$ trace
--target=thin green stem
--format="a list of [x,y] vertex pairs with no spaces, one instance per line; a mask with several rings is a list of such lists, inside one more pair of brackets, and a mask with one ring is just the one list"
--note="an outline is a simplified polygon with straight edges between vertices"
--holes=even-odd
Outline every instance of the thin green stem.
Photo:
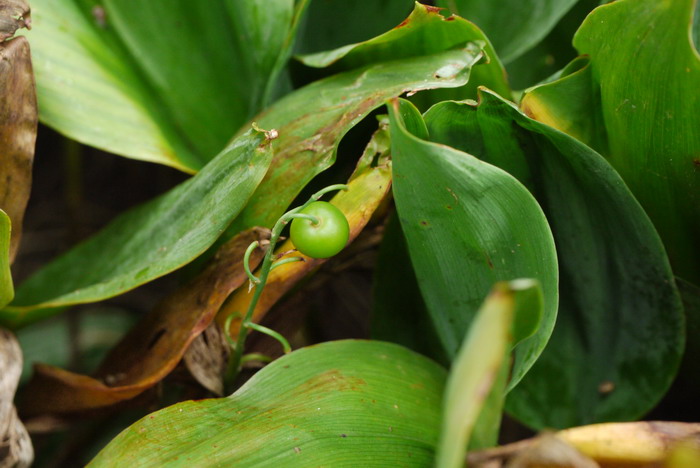
[[310,220],[313,225],[317,225],[320,222],[318,218],[312,215],[301,213],[293,213],[287,217],[288,221],[290,219],[298,219],[296,218],[306,219]]
[[260,284],[260,279],[255,276],[250,269],[250,257],[253,251],[260,246],[259,241],[253,241],[248,247],[245,252],[244,257],[244,269],[250,281],[254,284]]
[[288,341],[284,336],[277,332],[269,328],[255,323],[251,322],[244,325],[247,327],[254,330],[267,335],[277,340],[282,346],[285,354],[291,352],[291,347]]
[[255,361],[266,363],[272,362],[273,359],[269,356],[265,355],[261,353],[250,353],[242,356],[241,364],[245,364],[246,362]]

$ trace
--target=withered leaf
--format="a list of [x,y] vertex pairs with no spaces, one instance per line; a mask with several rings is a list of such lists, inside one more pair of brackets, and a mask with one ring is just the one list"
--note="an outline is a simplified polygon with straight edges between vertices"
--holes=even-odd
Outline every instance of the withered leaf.
[[214,321],[190,345],[183,358],[184,364],[192,375],[202,386],[218,396],[224,396],[224,383],[223,379],[231,349],[226,339],[222,328]]
[[[269,238],[269,230],[261,228],[253,228],[241,233],[223,245],[205,269],[194,280],[163,300],[156,308],[135,326],[109,354],[93,377],[77,374],[58,368],[46,365],[35,365],[35,373],[25,390],[22,408],[24,414],[31,416],[47,414],[64,414],[104,408],[133,398],[155,385],[171,372],[183,356],[190,343],[207,328],[228,295],[247,280],[242,261],[245,250],[252,241]],[[251,264],[254,268],[262,258],[262,249],[257,249],[251,257]]]
[[[0,43],[0,206],[10,217],[12,224],[12,233],[10,249],[10,262],[14,259],[20,239],[23,216],[30,193],[33,157],[38,123],[37,105],[35,91],[35,86],[28,41],[23,36]],[[0,3],[0,39],[4,36],[6,4]]]
[[14,395],[18,385],[22,368],[22,356],[20,347],[15,337],[7,330],[0,328],[0,468],[13,468],[30,466],[34,455],[30,438],[25,428],[19,419],[13,403]]
[[0,0],[0,42],[13,36],[18,28],[31,28],[30,8],[27,0]]

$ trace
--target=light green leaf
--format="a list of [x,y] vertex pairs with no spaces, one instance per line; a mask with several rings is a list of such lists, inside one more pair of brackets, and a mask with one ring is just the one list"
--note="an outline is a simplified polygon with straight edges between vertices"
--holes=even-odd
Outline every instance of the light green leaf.
[[684,345],[684,325],[682,308],[664,249],[650,221],[616,172],[600,155],[573,138],[527,117],[511,104],[492,93],[483,91],[479,107],[453,102],[436,105],[425,116],[431,139],[461,149],[508,171],[528,186],[546,212],[556,242],[561,276],[559,313],[552,339],[530,372],[510,394],[506,406],[511,413],[532,427],[565,427],[603,421],[637,419],[664,395],[676,373]]
[[394,344],[366,341],[334,341],[296,351],[268,365],[229,398],[183,402],[149,415],[126,429],[98,454],[89,467],[110,466],[230,466],[245,467],[262,466],[299,467],[322,466],[345,467],[427,466],[432,463],[440,422],[440,405],[446,376],[444,370],[432,361]]
[[474,22],[478,26],[492,39],[495,48],[500,57],[507,63],[513,60],[540,42],[570,8],[575,4],[578,0],[492,0],[487,2],[480,0],[438,0],[437,5],[450,9],[454,13]]
[[451,97],[475,97],[476,87],[482,85],[489,87],[505,97],[510,97],[510,89],[506,81],[503,68],[487,37],[472,23],[456,16],[449,18],[443,17],[436,8],[416,3],[413,12],[396,28],[367,41],[344,46],[337,49],[298,57],[301,62],[310,67],[328,67],[328,73],[334,73],[371,64],[411,57],[417,57],[459,47],[470,41],[483,43],[485,52],[490,62],[474,67],[468,88],[450,92]]
[[[482,409],[491,410],[483,405],[491,393],[499,397],[488,402],[498,410],[502,407],[505,383],[503,377],[507,375],[510,362],[508,358],[511,347],[517,340],[533,331],[532,326],[521,327],[523,322],[528,322],[537,327],[542,307],[542,294],[537,282],[530,280],[518,280],[508,283],[497,283],[475,316],[452,366],[446,385],[441,432],[435,466],[441,468],[455,468],[464,466],[465,450]],[[500,421],[500,411],[497,411],[497,421]],[[499,434],[496,430],[492,444]]]
[[0,307],[4,306],[12,300],[14,295],[14,291],[12,277],[10,267],[10,257],[11,222],[9,217],[4,211],[0,209]]
[[[267,0],[264,5],[274,4],[260,15],[261,1],[192,2],[185,0],[151,0],[137,4],[127,0],[67,0],[63,1],[37,0],[32,2],[33,30],[27,34],[32,46],[41,121],[78,141],[128,157],[165,164],[190,172],[197,170],[218,153],[248,118],[259,111],[267,91],[280,69],[278,59],[287,60],[295,28],[293,0]],[[263,48],[255,47],[263,38],[270,42]]]
[[186,264],[206,250],[222,233],[230,221],[240,212],[264,175],[272,157],[269,140],[259,131],[250,130],[235,140],[218,156],[196,175],[165,194],[121,215],[99,233],[55,260],[31,277],[18,288],[15,300],[11,306],[0,312],[0,322],[16,327],[58,312],[54,308],[106,299],[162,276]]
[[494,283],[525,277],[537,278],[542,285],[544,296],[544,311],[542,323],[536,333],[518,345],[510,386],[516,385],[535,361],[549,339],[556,319],[558,274],[555,249],[551,233],[541,209],[528,190],[513,177],[500,169],[452,148],[422,140],[413,135],[423,131],[419,126],[405,127],[416,121],[417,110],[409,102],[396,100],[390,104],[394,191],[397,209],[420,289],[443,347],[449,356],[453,358],[482,301]]

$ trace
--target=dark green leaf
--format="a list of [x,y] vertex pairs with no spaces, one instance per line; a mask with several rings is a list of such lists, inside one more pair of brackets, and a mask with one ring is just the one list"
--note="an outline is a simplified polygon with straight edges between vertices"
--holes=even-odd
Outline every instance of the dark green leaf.
[[316,466],[351,467],[361,466],[376,467],[397,466],[422,467],[432,464],[440,421],[440,407],[446,374],[443,369],[428,359],[393,344],[365,341],[336,341],[298,350],[268,365],[229,398],[183,402],[152,414],[123,431],[91,462],[90,466],[226,466],[249,467],[255,466],[306,467]]
[[53,308],[96,301],[117,295],[175,270],[198,256],[220,236],[232,218],[239,213],[265,174],[271,159],[270,143],[262,132],[251,130],[235,140],[218,156],[196,175],[160,197],[122,214],[98,234],[74,248],[39,271],[19,287],[13,304],[0,313],[0,321],[16,327],[57,312]]
[[469,152],[510,172],[528,186],[543,206],[555,236],[561,275],[560,311],[556,327],[550,343],[521,384],[510,393],[506,407],[520,419],[534,427],[565,427],[599,421],[635,419],[651,408],[665,392],[676,372],[683,348],[684,331],[682,309],[663,247],[650,222],[619,176],[602,157],[573,138],[525,116],[509,103],[490,92],[484,92],[479,107],[456,103],[442,103],[425,115],[431,139]]
[[481,0],[438,0],[437,5],[449,8],[454,13],[476,23],[492,40],[498,54],[507,63],[521,55],[543,39],[552,29],[566,12],[575,4],[577,0],[498,0],[485,2]]
[[[589,56],[590,68],[540,89],[536,88],[523,104],[534,117],[591,144],[608,159],[620,174],[653,221],[664,242],[676,274],[694,284],[700,284],[700,193],[700,97],[697,91],[700,80],[700,59],[689,36],[695,0],[675,0],[664,2],[653,0],[616,1],[596,9],[585,21],[573,40],[578,52]],[[579,90],[572,93],[574,84]]]
[[34,29],[28,34],[32,47],[42,121],[74,139],[121,155],[165,164],[191,172],[200,168],[223,148],[232,135],[253,115],[259,111],[267,93],[289,52],[294,31],[294,0],[230,0],[218,2],[193,2],[185,0],[151,0],[137,4],[127,0],[67,0],[63,1],[37,0],[32,2]]
[[421,140],[414,136],[417,128],[406,128],[405,124],[416,122],[417,110],[409,102],[396,100],[390,106],[394,184],[393,188],[398,212],[420,288],[445,351],[453,358],[483,299],[495,282],[526,277],[536,278],[541,282],[544,293],[544,312],[542,324],[534,335],[521,343],[516,349],[516,357],[510,386],[514,386],[533,364],[549,338],[556,318],[558,273],[553,239],[542,210],[527,189],[514,178],[500,169],[452,148]]

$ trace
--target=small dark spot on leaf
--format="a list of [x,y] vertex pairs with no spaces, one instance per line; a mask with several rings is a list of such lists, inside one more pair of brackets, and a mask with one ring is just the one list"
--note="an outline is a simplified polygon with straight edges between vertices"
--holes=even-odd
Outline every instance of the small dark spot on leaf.
[[421,222],[420,220],[420,225],[423,226],[427,226],[430,224],[427,221],[423,220]]
[[446,21],[453,21],[457,18],[455,16],[451,16],[447,18],[446,17]]
[[430,13],[439,13],[443,8],[433,6],[425,5],[426,10]]
[[348,436],[345,434],[340,434],[340,437],[345,438]]
[[451,210],[454,208],[450,205],[446,205],[446,206],[445,208],[449,210]]
[[695,157],[697,158],[693,158],[692,162],[695,170],[700,170],[700,157]]
[[400,28],[405,26],[409,23],[409,19],[408,18],[403,21],[397,26],[394,28]]

